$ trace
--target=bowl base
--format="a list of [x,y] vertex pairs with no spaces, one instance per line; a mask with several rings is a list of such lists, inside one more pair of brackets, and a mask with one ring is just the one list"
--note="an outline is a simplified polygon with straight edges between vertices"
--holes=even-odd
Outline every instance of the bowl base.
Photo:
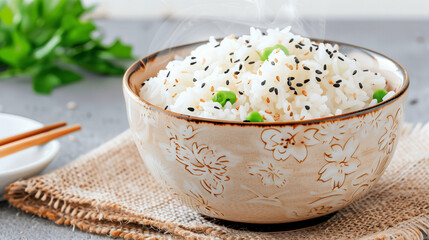
[[239,230],[249,231],[271,233],[280,233],[293,231],[297,231],[313,227],[326,221],[333,217],[337,213],[335,212],[319,217],[302,221],[286,223],[270,224],[259,224],[247,223],[235,222],[213,218],[208,216],[202,215],[205,219],[213,223],[221,226]]

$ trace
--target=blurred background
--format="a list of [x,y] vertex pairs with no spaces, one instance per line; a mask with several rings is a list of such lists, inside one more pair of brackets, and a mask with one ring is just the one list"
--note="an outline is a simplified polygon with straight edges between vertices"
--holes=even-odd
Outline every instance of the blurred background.
[[[293,1],[283,0],[271,0],[265,2],[274,10],[285,4],[292,6],[305,17],[321,17],[336,18],[359,19],[364,18],[379,19],[392,18],[413,19],[428,18],[429,4],[427,0],[410,0],[406,1],[400,0],[380,0],[376,1],[370,0],[351,1],[333,0],[297,0]],[[96,4],[99,6],[95,12],[94,16],[108,18],[127,18],[140,19],[176,15],[180,10],[183,17],[196,14],[191,10],[193,4],[204,4],[208,2],[234,5],[235,0],[202,1],[190,0],[176,0],[172,1],[164,0],[124,0],[120,1],[112,0],[83,0],[85,5],[91,5]],[[235,15],[237,13],[228,9],[221,11],[206,11],[209,16],[224,17]],[[310,6],[318,6],[321,1],[327,6],[323,9]],[[245,13],[249,19],[255,17],[249,13]],[[258,1],[240,1],[249,3]],[[264,1],[259,1],[261,5]],[[272,12],[267,14],[273,14],[273,10]]]
[[[346,42],[372,49],[395,59],[407,69],[411,82],[405,114],[405,120],[411,123],[428,122],[429,118],[428,106],[426,97],[429,93],[429,0],[363,0],[355,1],[331,0],[150,0],[0,0],[0,112],[28,117],[46,124],[65,120],[71,124],[82,123],[82,131],[60,139],[61,152],[43,173],[48,172],[64,165],[128,129],[121,83],[123,72],[132,62],[153,52],[172,46],[206,39],[210,36],[220,37],[231,34],[239,35],[248,32],[251,25],[262,28],[292,26],[292,32],[307,36]],[[33,239],[37,236],[42,236],[46,239],[104,239],[104,237],[71,231],[65,227],[54,225],[49,221],[21,213],[4,202],[0,202],[0,239]]]
[[[371,22],[379,22],[388,21],[392,22],[415,21],[422,21],[429,20],[429,1],[425,0],[380,0],[376,1],[368,0],[353,1],[331,0],[216,0],[126,0],[121,1],[109,0],[83,0],[84,4],[88,6],[97,5],[96,10],[89,15],[97,19],[108,19],[140,21],[159,19],[165,23],[158,29],[152,32],[150,36],[152,40],[148,46],[140,46],[136,48],[152,52],[166,47],[196,40],[203,40],[213,35],[219,37],[233,33],[238,34],[245,34],[250,26],[255,26],[260,28],[293,26],[292,30],[296,33],[317,38],[329,38],[331,29],[334,30],[335,26],[328,24],[332,22],[362,22],[363,26]],[[335,37],[343,34],[337,30]],[[364,35],[368,33],[363,31],[358,34]],[[141,36],[149,37],[142,31]],[[169,26],[173,22],[176,27]],[[371,38],[378,38],[375,34]]]

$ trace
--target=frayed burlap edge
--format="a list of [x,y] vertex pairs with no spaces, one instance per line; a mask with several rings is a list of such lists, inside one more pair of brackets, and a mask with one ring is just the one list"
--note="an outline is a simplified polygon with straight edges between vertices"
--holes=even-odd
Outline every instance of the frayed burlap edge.
[[[70,196],[64,201],[64,196],[59,193],[50,192],[48,187],[41,183],[36,181],[30,182],[26,180],[16,182],[7,187],[7,193],[4,197],[14,206],[23,210],[51,220],[58,224],[75,226],[84,231],[114,237],[121,237],[127,239],[175,239],[179,238],[196,239],[213,239],[214,237],[222,239],[236,239],[236,237],[231,237],[220,229],[198,226],[192,229],[169,222],[165,222],[147,218],[143,218],[135,216],[131,213],[127,213],[115,211],[115,203],[102,203],[83,202]],[[429,235],[429,209],[423,209],[420,213],[412,218],[406,219],[401,219],[399,224],[392,226],[381,232],[366,236],[360,239],[423,239],[423,234]],[[419,132],[429,132],[429,125],[418,125],[414,127],[407,125],[402,129],[402,135],[415,134]],[[102,211],[93,209],[102,206]],[[49,198],[49,203],[45,203]]]
[[[30,179],[18,181],[8,186],[4,197],[12,206],[20,209],[27,213],[32,213],[44,218],[48,218],[58,224],[68,225],[74,226],[84,231],[114,237],[122,237],[126,239],[174,239],[186,237],[188,239],[212,239],[206,235],[213,234],[215,230],[217,235],[224,235],[223,231],[207,227],[197,226],[191,230],[185,228],[175,223],[156,220],[148,217],[135,216],[132,212],[126,211],[118,211],[117,204],[106,201],[97,201],[93,202],[83,200],[75,196],[52,190],[48,183],[40,181],[38,176]],[[67,168],[88,160],[86,156],[96,156],[107,149],[111,150],[121,145],[123,138],[130,135],[128,130],[107,143],[102,145],[67,165],[61,168]],[[54,171],[46,175],[54,174],[55,170]]]

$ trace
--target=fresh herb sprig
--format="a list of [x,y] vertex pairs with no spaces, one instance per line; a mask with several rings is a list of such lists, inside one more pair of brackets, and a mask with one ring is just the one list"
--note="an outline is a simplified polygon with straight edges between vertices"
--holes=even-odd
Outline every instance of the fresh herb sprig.
[[92,7],[84,7],[80,0],[36,0],[30,1],[20,0],[0,1],[0,78],[6,78],[23,75],[32,77],[34,91],[43,94],[50,94],[55,87],[81,80],[82,76],[77,72],[75,66],[94,73],[109,75],[121,75],[125,71],[124,67],[118,64],[117,59],[132,59],[132,48],[124,44],[118,39],[108,46],[103,44],[100,37],[94,37],[97,27],[91,20],[84,20],[82,17],[93,9]]

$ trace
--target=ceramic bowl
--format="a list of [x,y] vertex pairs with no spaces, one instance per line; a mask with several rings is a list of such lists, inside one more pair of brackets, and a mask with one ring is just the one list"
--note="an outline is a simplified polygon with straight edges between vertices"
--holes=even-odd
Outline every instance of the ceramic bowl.
[[342,52],[357,59],[363,67],[379,73],[386,77],[389,88],[397,92],[392,98],[374,106],[350,113],[318,119],[289,122],[253,123],[212,120],[180,114],[164,110],[140,98],[138,94],[142,83],[147,79],[154,76],[171,60],[177,55],[184,56],[202,43],[196,43],[175,47],[152,54],[134,63],[125,74],[123,84],[129,122],[136,145],[144,162],[154,177],[185,205],[202,214],[215,218],[232,221],[250,223],[282,223],[299,221],[317,217],[334,212],[346,206],[364,195],[377,183],[390,161],[396,146],[403,117],[404,107],[409,80],[405,69],[392,59],[370,50],[348,44],[331,41],[325,41],[334,44],[338,44]]
[[[60,148],[60,144],[56,139],[45,144],[32,147],[10,155],[0,158],[0,200],[1,200],[7,186],[16,180],[30,177],[39,173],[48,166],[58,153]],[[24,132],[36,129],[42,127],[43,124],[34,120],[19,116],[8,114],[0,113],[0,139],[15,135]]]

